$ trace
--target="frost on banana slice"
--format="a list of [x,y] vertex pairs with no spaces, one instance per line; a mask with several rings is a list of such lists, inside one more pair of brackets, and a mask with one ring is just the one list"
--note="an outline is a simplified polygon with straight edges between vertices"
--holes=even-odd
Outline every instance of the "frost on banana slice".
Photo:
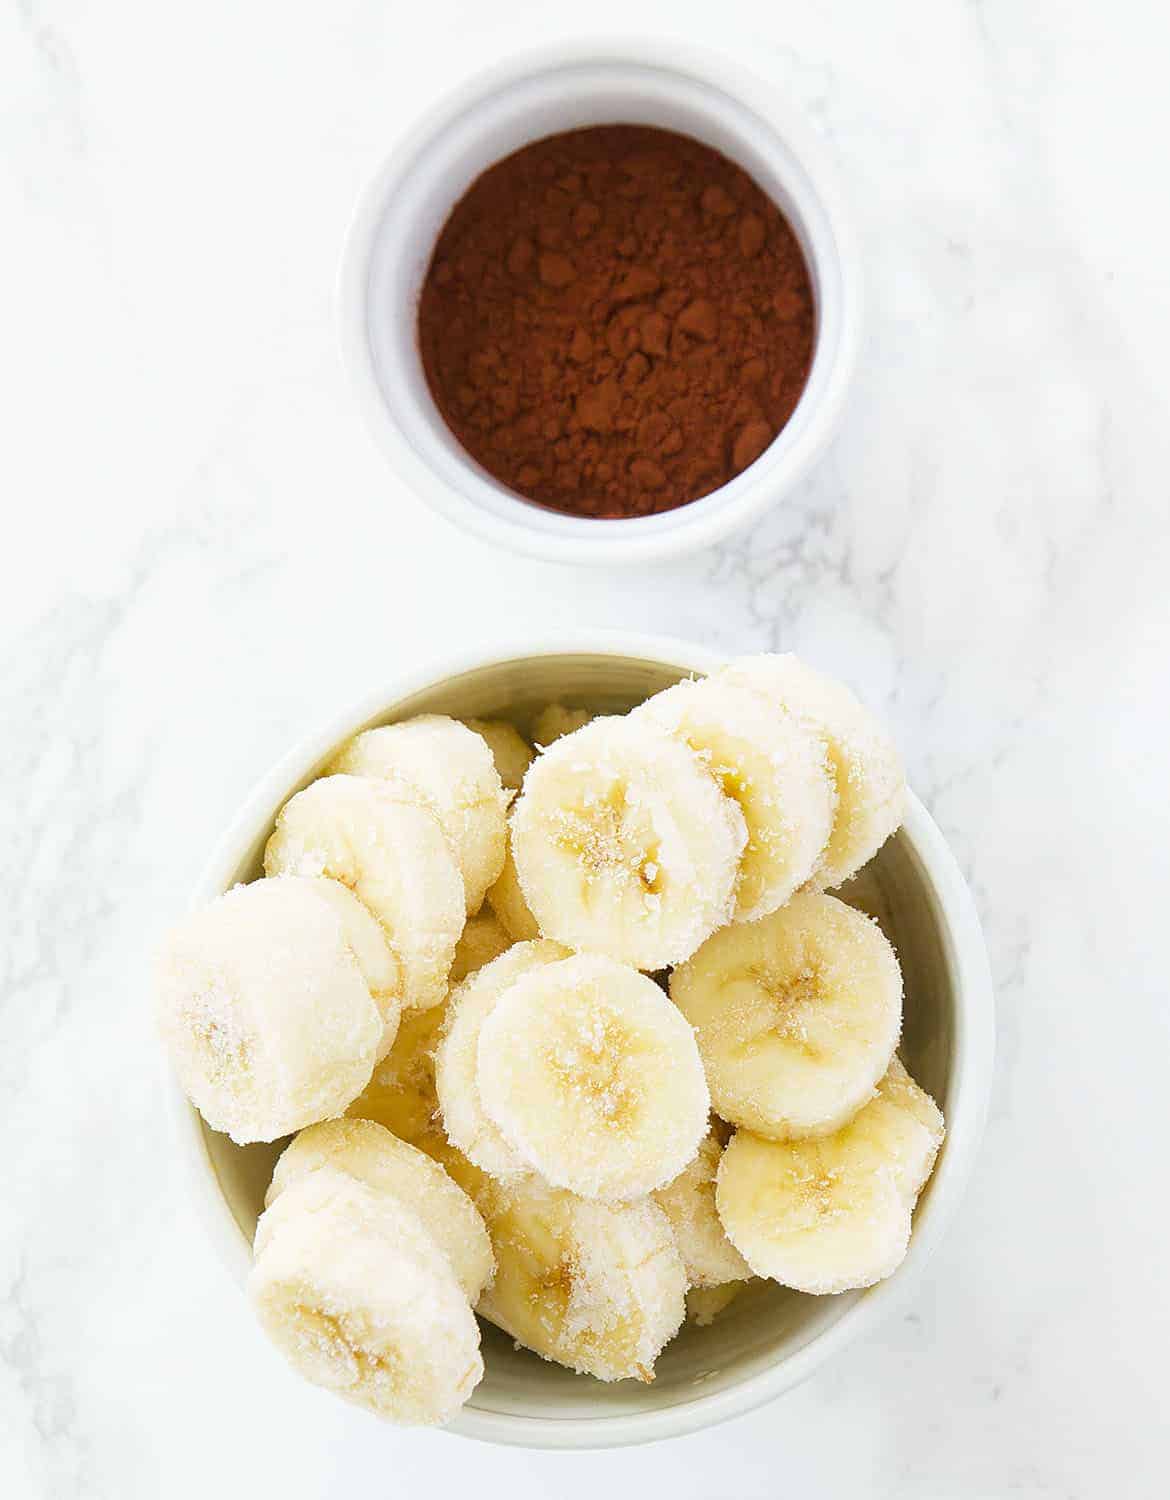
[[387,1420],[402,1424],[436,1425],[451,1419],[483,1375],[478,1324],[447,1261],[417,1218],[396,1199],[377,1193],[347,1174],[324,1165],[294,1181],[262,1216],[256,1234],[256,1257],[248,1284],[249,1298],[265,1333],[300,1376]]
[[717,1213],[715,1201],[715,1179],[724,1144],[712,1129],[701,1143],[697,1154],[677,1178],[653,1194],[654,1200],[667,1215],[683,1261],[690,1287],[715,1289],[750,1277],[750,1269],[727,1237]]
[[535,940],[540,937],[540,928],[527,903],[520,885],[512,849],[512,838],[509,830],[505,861],[501,874],[488,893],[487,903],[513,941],[518,942]]
[[829,1134],[850,1118],[867,1100],[891,1061],[901,1028],[902,982],[896,954],[876,923],[832,896],[807,891],[759,923],[732,925],[715,934],[690,961],[672,971],[670,996],[695,1028],[715,1110],[722,1118],[776,1139]]
[[503,865],[506,799],[490,748],[482,737],[456,720],[436,715],[427,715],[360,733],[338,755],[328,769],[333,772],[386,780],[399,789],[400,795],[423,806],[436,817],[450,845],[463,878],[467,913],[476,912]]
[[634,718],[604,717],[559,740],[532,765],[511,816],[512,846],[521,890],[542,932],[569,947],[597,952],[640,969],[655,970],[683,960],[732,913],[739,860],[748,836],[737,804],[723,794],[692,751],[652,723]]
[[485,911],[468,918],[456,950],[449,978],[450,985],[454,986],[504,952],[511,945],[512,939],[501,923],[491,911]]
[[375,1069],[367,1086],[346,1110],[348,1117],[373,1120],[404,1141],[428,1149],[429,1138],[439,1131],[434,1052],[447,1011],[445,1003],[425,1009],[404,1012],[396,1040],[388,1055]]
[[688,1290],[686,1301],[686,1320],[698,1327],[709,1327],[746,1287],[748,1280],[736,1280],[713,1286],[695,1286]]
[[751,922],[777,909],[809,879],[830,836],[837,797],[822,741],[790,716],[778,714],[757,694],[718,678],[684,681],[648,699],[633,716],[649,719],[694,750],[724,792],[740,807],[747,828],[747,845],[742,854],[736,886],[735,919]]
[[372,1121],[361,1119],[335,1119],[302,1129],[278,1159],[265,1200],[267,1208],[291,1185],[318,1167],[330,1166],[344,1172],[369,1188],[398,1200],[415,1215],[445,1256],[467,1298],[474,1305],[494,1269],[491,1245],[483,1221],[470,1199],[435,1160]]
[[157,1020],[182,1087],[210,1125],[240,1143],[273,1140],[320,1119],[341,1113],[367,1083],[387,1032],[386,1011],[376,1003],[336,907],[321,897],[312,880],[261,881],[235,888],[177,926],[162,949],[157,972]]
[[568,707],[556,701],[546,705],[536,716],[532,725],[532,736],[536,745],[545,749],[557,740],[583,727],[594,719],[595,715],[589,710],[578,707]]
[[914,1203],[931,1170],[944,1134],[941,1112],[895,1060],[872,1101],[834,1135],[814,1140],[776,1142],[739,1130],[724,1152],[717,1179],[717,1208],[729,1237],[756,1273],[807,1293],[828,1294],[871,1285],[892,1273],[907,1253]]
[[733,663],[719,675],[755,691],[797,719],[824,740],[836,786],[837,805],[831,834],[814,879],[821,888],[835,888],[861,868],[899,826],[905,815],[906,786],[902,764],[896,747],[884,727],[844,684],[817,673],[791,654],[750,656]]
[[567,952],[555,943],[540,941],[517,944],[475,973],[452,992],[435,1057],[435,1082],[443,1124],[448,1140],[476,1166],[495,1177],[505,1179],[528,1172],[529,1168],[484,1111],[478,1085],[478,1049],[482,1025],[507,989],[524,975],[565,957]]
[[483,1109],[519,1158],[551,1184],[585,1197],[613,1201],[637,1198],[673,1180],[695,1154],[707,1128],[710,1100],[693,1031],[651,978],[597,955],[580,955],[545,965],[511,982],[485,1017],[479,1031],[476,1085]]
[[392,786],[358,776],[332,775],[319,779],[291,799],[280,812],[263,858],[267,875],[327,875],[348,887],[379,920],[402,975],[402,1004],[408,1008],[426,1008],[443,1000],[455,950],[465,919],[463,880],[435,817],[403,799]]
[[496,770],[505,791],[517,791],[534,757],[534,749],[509,722],[498,720],[485,720],[473,718],[465,721],[467,727],[483,738],[492,754]]
[[512,1183],[470,1182],[462,1179],[483,1213],[496,1255],[496,1276],[478,1304],[478,1312],[541,1357],[605,1381],[635,1378],[650,1382],[656,1357],[681,1326],[685,1310],[686,1276],[665,1215],[648,1199],[613,1205],[583,1199],[529,1176]]

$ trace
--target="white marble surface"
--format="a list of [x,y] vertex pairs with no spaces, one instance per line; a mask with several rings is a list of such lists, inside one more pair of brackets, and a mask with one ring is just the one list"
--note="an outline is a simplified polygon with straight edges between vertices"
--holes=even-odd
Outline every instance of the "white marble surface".
[[[783,512],[708,556],[626,577],[510,560],[454,533],[400,491],[362,430],[333,348],[332,277],[351,201],[395,133],[451,74],[552,29],[551,6],[523,2],[154,5],[142,0],[7,0],[0,9],[0,378],[3,382],[3,794],[0,1079],[0,1495],[42,1498],[449,1494],[738,1496],[1081,1497],[1164,1494],[1168,1325],[1165,896],[1167,876],[1167,360],[1165,23],[1144,0],[927,0],[792,6],[720,0],[719,18],[754,35],[757,62],[816,117],[837,152],[861,230],[871,284],[869,342],[844,432],[816,476]],[[295,1384],[266,1350],[200,1235],[173,1167],[144,989],[148,950],[180,906],[214,836],[257,775],[304,729],[405,662],[491,631],[540,633],[552,621],[654,628],[738,649],[789,646],[853,680],[897,725],[915,784],[953,841],[982,908],[998,988],[1001,1042],[992,1118],[969,1199],[912,1308],[780,1403],[722,1429],[646,1450],[564,1457],[485,1449],[448,1436],[390,1431]],[[681,30],[712,22],[712,6],[602,4],[581,18]]]

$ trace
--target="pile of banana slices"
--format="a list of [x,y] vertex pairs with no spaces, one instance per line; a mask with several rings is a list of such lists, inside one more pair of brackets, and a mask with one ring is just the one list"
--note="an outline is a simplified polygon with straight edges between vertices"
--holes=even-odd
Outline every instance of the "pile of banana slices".
[[623,717],[549,704],[529,727],[537,752],[512,724],[427,716],[359,733],[319,778],[284,805],[264,854],[265,878],[231,890],[172,932],[158,966],[159,1023],[184,1089],[210,1125],[240,1143],[294,1137],[278,1160],[256,1235],[249,1296],[265,1332],[302,1376],[392,1421],[436,1425],[457,1412],[483,1374],[477,1312],[542,1357],[605,1381],[653,1378],[655,1360],[686,1319],[708,1324],[754,1276],[815,1295],[868,1286],[893,1272],[907,1251],[912,1211],[944,1138],[942,1114],[896,1057],[903,1010],[898,957],[875,921],[829,894],[875,854],[903,817],[905,781],[890,738],[848,690],[788,656],[756,656],[659,693]]

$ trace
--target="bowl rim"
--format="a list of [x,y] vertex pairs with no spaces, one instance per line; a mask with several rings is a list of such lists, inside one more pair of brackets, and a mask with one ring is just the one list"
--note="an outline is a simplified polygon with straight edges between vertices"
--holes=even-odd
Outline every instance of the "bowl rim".
[[[902,828],[937,904],[940,939],[955,995],[954,1040],[948,1098],[947,1143],[932,1177],[930,1196],[918,1215],[906,1260],[890,1278],[867,1290],[830,1326],[786,1358],[724,1390],[649,1412],[580,1418],[520,1416],[465,1407],[444,1430],[499,1445],[551,1449],[611,1448],[651,1442],[708,1428],[758,1408],[800,1383],[840,1350],[874,1328],[909,1295],[951,1223],[973,1169],[989,1106],[995,1051],[994,997],[989,962],[974,899],[943,834],[912,791]],[[254,786],[216,844],[195,885],[189,903],[194,908],[223,893],[241,856],[291,793],[338,742],[417,693],[482,668],[557,656],[607,656],[646,661],[680,671],[706,674],[728,661],[728,655],[672,637],[600,629],[568,633],[535,646],[514,639],[410,668],[329,717],[278,760]],[[218,1256],[236,1284],[242,1286],[251,1263],[250,1249],[224,1196],[207,1150],[201,1118],[171,1075],[167,1091],[174,1133],[199,1216]]]
[[[588,565],[631,564],[674,557],[710,545],[753,520],[803,479],[834,436],[857,365],[861,339],[862,275],[857,241],[831,151],[803,110],[781,99],[745,48],[724,42],[719,49],[663,37],[611,34],[547,44],[516,52],[467,77],[408,126],[360,192],[341,255],[336,290],[338,344],[368,432],[410,490],[448,520],[485,540],[526,556]],[[462,115],[536,73],[605,64],[650,67],[713,87],[751,112],[783,140],[807,177],[809,192],[824,217],[839,270],[839,340],[823,389],[799,438],[776,465],[766,466],[728,498],[729,484],[699,500],[656,516],[601,521],[543,510],[539,529],[524,520],[525,503],[519,499],[510,518],[484,510],[440,476],[414,447],[391,414],[380,385],[367,332],[369,270],[388,198],[423,147]],[[751,467],[730,484],[749,478]]]

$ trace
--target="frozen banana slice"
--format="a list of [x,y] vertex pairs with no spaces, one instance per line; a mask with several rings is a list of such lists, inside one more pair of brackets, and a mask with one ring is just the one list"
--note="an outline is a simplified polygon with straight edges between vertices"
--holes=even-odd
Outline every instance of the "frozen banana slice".
[[615,1201],[639,1197],[671,1181],[694,1156],[707,1129],[709,1096],[693,1031],[652,979],[598,955],[579,955],[548,964],[510,982],[479,1028],[476,1085],[484,1110],[517,1156],[551,1183],[586,1197]]
[[499,720],[468,719],[465,725],[483,738],[492,754],[494,763],[504,790],[514,792],[519,789],[536,752],[511,723]]
[[688,1290],[686,1301],[687,1322],[699,1327],[709,1327],[744,1290],[748,1283],[747,1278],[711,1286],[695,1286]]
[[779,908],[810,878],[829,839],[837,798],[823,740],[749,690],[719,677],[681,682],[647,700],[632,717],[649,719],[689,746],[698,755],[723,792],[740,807],[748,832],[736,883],[735,919],[753,921]]
[[615,1205],[585,1200],[529,1176],[504,1185],[479,1178],[477,1202],[488,1226],[497,1263],[496,1276],[478,1304],[479,1313],[544,1358],[605,1381],[633,1378],[649,1382],[659,1353],[681,1326],[685,1311],[686,1276],[665,1215],[648,1198]]
[[557,702],[547,704],[537,715],[532,724],[532,737],[537,746],[546,748],[557,740],[583,727],[594,719],[595,715],[589,710],[578,707],[569,707]]
[[401,1140],[376,1123],[363,1119],[335,1119],[302,1129],[278,1159],[265,1200],[266,1207],[309,1172],[326,1165],[346,1173],[368,1187],[397,1199],[412,1211],[442,1251],[469,1301],[475,1303],[494,1269],[491,1245],[483,1221],[470,1199],[430,1156]]
[[723,1155],[717,1178],[716,1203],[727,1234],[755,1273],[807,1293],[825,1294],[869,1286],[891,1274],[903,1260],[909,1242],[913,1205],[930,1172],[944,1132],[941,1113],[896,1060],[870,1103],[836,1133],[821,1139],[779,1142],[738,1130]]
[[419,803],[436,817],[454,854],[464,882],[466,911],[474,914],[501,870],[504,856],[506,799],[490,748],[482,737],[461,722],[438,715],[426,715],[362,732],[342,750],[328,769],[332,772],[386,780],[398,789],[400,796]]
[[264,1332],[301,1377],[388,1421],[408,1425],[436,1425],[448,1421],[465,1402],[483,1374],[478,1324],[450,1266],[418,1219],[397,1200],[370,1189],[347,1174],[324,1165],[291,1184],[261,1217],[256,1236],[256,1257],[248,1284],[249,1298]]
[[756,923],[731,925],[713,936],[691,960],[672,971],[670,996],[694,1026],[716,1112],[724,1119],[776,1139],[830,1134],[861,1108],[888,1067],[898,1041],[902,1011],[902,977],[895,952],[875,922],[830,895],[803,892],[774,914]]
[[877,719],[844,684],[815,672],[792,654],[751,656],[734,662],[719,675],[757,692],[779,712],[793,716],[824,741],[838,794],[831,834],[814,878],[819,887],[833,889],[858,871],[898,827],[905,816],[906,788],[902,764],[893,739]]
[[452,987],[507,950],[513,941],[494,913],[488,910],[468,918],[455,952],[449,980]]
[[745,1261],[728,1239],[715,1208],[715,1179],[724,1146],[713,1129],[704,1138],[695,1157],[673,1181],[653,1194],[654,1200],[668,1217],[680,1252],[691,1288],[719,1288],[748,1278],[751,1273]]
[[326,875],[346,885],[379,920],[402,975],[402,1001],[405,1008],[426,1008],[442,1001],[465,917],[463,884],[450,849],[433,815],[402,799],[391,785],[353,775],[333,775],[318,779],[283,806],[264,853],[267,875]]
[[532,765],[511,816],[512,848],[522,894],[544,934],[572,948],[597,952],[646,971],[681,961],[731,915],[740,857],[747,839],[742,812],[707,773],[696,754],[654,724],[633,718],[605,717],[557,741]]
[[447,1011],[446,1003],[423,1010],[405,1011],[395,1042],[386,1058],[376,1067],[368,1084],[346,1111],[348,1117],[373,1120],[401,1139],[413,1145],[426,1147],[430,1137],[439,1130],[434,1053]]
[[487,903],[501,924],[514,942],[531,941],[541,937],[540,928],[527,903],[520,885],[513,856],[511,834],[509,830],[505,862],[500,876],[488,892]]
[[387,1032],[387,1010],[376,1002],[351,943],[352,931],[310,880],[261,881],[235,888],[178,925],[166,941],[157,967],[157,1017],[181,1086],[211,1126],[239,1143],[273,1140],[314,1121],[341,1113],[366,1085]]

